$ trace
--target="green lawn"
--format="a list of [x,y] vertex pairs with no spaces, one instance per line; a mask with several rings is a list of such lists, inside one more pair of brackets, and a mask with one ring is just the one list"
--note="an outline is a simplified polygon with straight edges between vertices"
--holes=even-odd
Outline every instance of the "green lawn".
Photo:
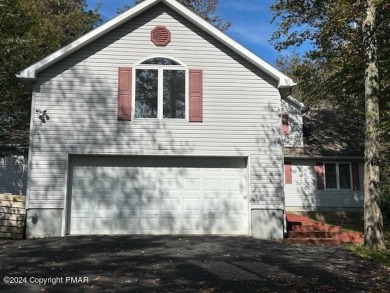
[[376,252],[370,251],[363,246],[362,244],[358,244],[348,245],[348,247],[351,251],[364,258],[367,258],[386,266],[390,267],[390,227],[385,227],[385,241],[387,249],[386,251]]
[[[390,222],[385,223],[384,232],[385,242],[387,250],[380,252],[374,252],[370,251],[363,246],[363,244],[351,244],[347,245],[347,248],[354,253],[364,258],[370,259],[385,266],[390,267]],[[349,231],[354,231],[364,233],[364,225],[363,221],[349,222],[344,222],[339,219],[334,219],[334,221],[331,217],[325,221],[326,224],[331,225],[339,225],[342,227],[342,231],[348,232]]]
[[[370,251],[363,246],[363,244],[353,244],[347,245],[348,249],[354,253],[364,258],[367,258],[372,260],[383,265],[390,267],[390,225],[388,222],[384,228],[385,232],[384,234],[387,250],[382,252],[374,252]],[[346,223],[341,223],[342,231],[354,231],[364,233],[364,228],[363,223],[358,224]],[[336,224],[335,222],[331,224]]]

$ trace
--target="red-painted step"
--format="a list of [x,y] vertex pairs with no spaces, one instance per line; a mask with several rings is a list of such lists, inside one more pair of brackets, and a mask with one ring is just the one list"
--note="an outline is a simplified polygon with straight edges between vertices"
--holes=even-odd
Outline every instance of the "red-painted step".
[[336,239],[330,238],[287,238],[283,240],[285,241],[283,242],[290,244],[304,244],[309,245],[307,244],[316,245],[341,245],[342,243],[342,241]]
[[340,226],[336,226],[318,225],[292,225],[291,227],[291,231],[298,232],[311,232],[315,231],[322,232],[341,232],[341,228]]
[[358,232],[341,232],[343,233],[339,233],[333,236],[332,238],[342,241],[344,243],[361,243],[363,240],[363,234]]
[[341,233],[339,232],[328,232],[312,231],[308,231],[302,232],[290,231],[292,232],[288,232],[288,238],[329,238],[340,237],[336,235]]
[[363,241],[363,237],[362,233],[356,232],[341,232],[341,226],[331,226],[324,223],[310,220],[308,217],[289,213],[287,216],[287,226],[288,230],[287,237],[285,240],[286,243],[302,244],[333,245],[339,245],[345,243],[360,243]]
[[311,220],[306,216],[297,215],[293,214],[287,214],[287,216],[286,217],[288,222],[307,222]]

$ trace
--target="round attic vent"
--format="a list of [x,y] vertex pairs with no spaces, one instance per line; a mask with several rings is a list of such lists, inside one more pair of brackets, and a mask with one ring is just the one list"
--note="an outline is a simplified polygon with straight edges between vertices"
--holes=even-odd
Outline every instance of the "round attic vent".
[[156,26],[151,32],[151,41],[157,46],[165,46],[170,43],[171,39],[171,34],[169,30],[164,26]]

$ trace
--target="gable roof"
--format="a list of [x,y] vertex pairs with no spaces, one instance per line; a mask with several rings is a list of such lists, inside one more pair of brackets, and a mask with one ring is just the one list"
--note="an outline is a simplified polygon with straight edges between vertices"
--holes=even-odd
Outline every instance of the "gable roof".
[[292,105],[303,114],[304,113],[308,111],[309,109],[306,105],[301,102],[293,97],[294,96],[289,95],[285,97],[282,97],[286,102],[291,104]]
[[303,117],[303,131],[304,147],[284,147],[284,153],[285,157],[300,158],[311,158],[340,157],[340,159],[348,157],[352,158],[363,158],[364,154],[364,121],[346,111],[330,105],[324,105],[320,106],[312,107]]
[[186,7],[174,0],[146,0],[114,18],[106,23],[86,34],[68,45],[62,48],[27,68],[16,75],[20,80],[35,80],[38,73],[55,63],[92,42],[151,8],[160,3],[164,4],[204,31],[209,34],[239,55],[278,81],[278,88],[288,88],[295,85],[292,79],[285,75],[250,51],[209,23]]

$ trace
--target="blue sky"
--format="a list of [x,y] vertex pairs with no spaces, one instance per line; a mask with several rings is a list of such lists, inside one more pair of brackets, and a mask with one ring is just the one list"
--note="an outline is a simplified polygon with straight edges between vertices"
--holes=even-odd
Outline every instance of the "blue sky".
[[[226,33],[241,44],[272,65],[280,53],[276,51],[269,42],[270,37],[276,29],[276,24],[271,24],[272,16],[269,10],[270,5],[272,4],[273,0],[221,0],[218,9],[218,14],[225,20],[231,21],[231,26]],[[95,7],[97,2],[101,2],[101,7],[100,12],[105,22],[116,16],[117,8],[121,8],[126,4],[133,5],[133,0],[87,0],[90,9]]]

